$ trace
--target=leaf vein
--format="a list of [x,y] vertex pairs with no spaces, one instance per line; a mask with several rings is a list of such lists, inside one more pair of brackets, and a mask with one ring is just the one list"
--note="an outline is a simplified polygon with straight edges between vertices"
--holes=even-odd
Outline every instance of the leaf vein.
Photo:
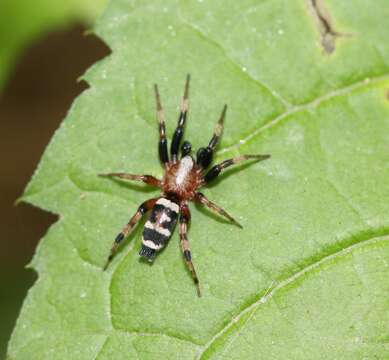
[[228,152],[238,148],[242,145],[251,141],[264,131],[272,128],[286,118],[297,113],[316,108],[320,104],[333,98],[351,94],[355,90],[368,86],[375,85],[381,82],[389,80],[389,73],[384,73],[386,74],[363,79],[341,88],[328,92],[328,93],[318,97],[311,101],[288,109],[267,122],[257,129],[253,131],[248,135],[234,144],[223,148],[217,151],[218,155]]
[[385,229],[384,235],[381,230],[379,233],[364,239],[360,239],[359,241],[330,254],[306,266],[280,282],[268,292],[242,310],[239,314],[234,317],[217,333],[209,341],[198,354],[197,359],[201,359],[217,340],[233,326],[247,313],[251,311],[255,312],[261,304],[265,303],[272,299],[273,295],[280,290],[291,284],[306,274],[316,269],[322,265],[336,258],[347,254],[357,249],[367,245],[383,241],[389,242],[389,229]]

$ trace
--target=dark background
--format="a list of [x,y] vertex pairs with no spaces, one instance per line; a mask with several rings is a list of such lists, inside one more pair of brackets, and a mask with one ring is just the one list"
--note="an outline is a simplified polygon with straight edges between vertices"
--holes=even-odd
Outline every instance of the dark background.
[[32,44],[20,57],[4,89],[0,93],[0,225],[0,290],[0,358],[4,357],[8,340],[26,294],[36,279],[35,271],[24,269],[32,257],[38,242],[52,223],[56,221],[56,217],[22,202],[15,206],[15,201],[20,197],[53,134],[65,116],[74,98],[87,88],[87,83],[76,81],[93,63],[109,54],[109,50],[102,41],[92,35],[85,35],[85,28],[79,25],[63,31],[52,33]]

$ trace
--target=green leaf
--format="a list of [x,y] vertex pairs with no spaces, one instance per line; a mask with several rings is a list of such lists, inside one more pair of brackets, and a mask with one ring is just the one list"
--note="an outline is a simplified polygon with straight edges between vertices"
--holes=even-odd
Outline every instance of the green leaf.
[[[389,9],[385,0],[344,2],[326,0],[314,8],[306,1],[172,1],[143,1],[113,0],[96,26],[96,32],[112,48],[112,55],[95,65],[85,76],[91,87],[78,98],[48,148],[22,199],[61,216],[40,244],[32,264],[40,278],[29,292],[9,345],[10,359],[161,359],[224,358],[239,359],[374,359],[388,356],[389,290],[389,168],[388,164],[389,138],[389,49],[387,21]],[[245,153],[271,153],[270,160],[230,170],[204,192],[243,223],[243,231],[193,205],[189,237],[195,263],[204,295],[197,299],[195,288],[182,259],[177,232],[152,266],[139,261],[141,225],[128,240],[106,272],[101,271],[114,237],[143,200],[159,194],[145,186],[98,178],[97,173],[115,171],[163,175],[157,156],[157,132],[152,84],[158,82],[167,117],[168,136],[173,132],[186,72],[192,73],[190,115],[185,133],[196,148],[207,144],[224,102],[230,104],[225,131],[216,161]],[[323,18],[333,29],[323,34]]]
[[93,21],[102,10],[107,1],[105,0],[69,0],[63,1],[41,0],[36,0],[32,1],[28,0],[1,0],[0,7],[0,89],[3,87],[18,57],[27,44],[41,35],[56,28],[63,27],[77,21],[89,23]]

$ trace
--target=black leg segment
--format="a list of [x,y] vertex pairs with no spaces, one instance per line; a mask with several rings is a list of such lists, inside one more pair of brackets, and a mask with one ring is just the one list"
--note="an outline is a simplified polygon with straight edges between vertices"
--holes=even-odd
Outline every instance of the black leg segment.
[[189,102],[188,103],[189,89],[190,76],[188,73],[186,80],[184,94],[181,105],[180,113],[177,126],[172,139],[171,148],[171,155],[172,161],[174,164],[177,160],[177,155],[180,147],[180,143],[182,139],[188,110]]
[[159,92],[157,84],[155,84],[154,87],[156,102],[157,115],[157,119],[159,124],[159,131],[160,137],[158,149],[159,153],[160,160],[165,166],[166,167],[168,165],[169,161],[168,152],[167,141],[165,133],[165,119],[163,109],[161,104]]
[[204,183],[208,183],[215,179],[220,173],[222,170],[232,165],[237,164],[241,162],[246,160],[253,159],[257,161],[261,161],[269,158],[271,156],[269,155],[242,155],[234,158],[223,161],[223,162],[212,167],[204,177]]
[[200,148],[197,153],[197,164],[205,169],[211,164],[213,156],[214,149],[215,149],[220,139],[223,130],[224,122],[225,117],[227,109],[227,104],[223,108],[221,115],[215,127],[213,135],[207,147],[205,148]]

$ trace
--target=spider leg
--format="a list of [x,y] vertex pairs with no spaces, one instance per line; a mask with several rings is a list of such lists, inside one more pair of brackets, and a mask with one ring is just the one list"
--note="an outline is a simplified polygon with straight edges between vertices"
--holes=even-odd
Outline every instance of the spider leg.
[[154,87],[156,103],[157,117],[157,118],[159,125],[159,133],[160,137],[158,149],[159,151],[159,156],[161,163],[163,163],[165,167],[167,167],[169,163],[168,149],[167,145],[167,141],[165,131],[165,118],[163,109],[161,104],[160,97],[157,84],[155,84]]
[[177,156],[182,138],[183,137],[184,127],[186,121],[187,113],[189,105],[188,97],[189,93],[189,89],[190,75],[188,74],[186,78],[184,93],[181,104],[179,117],[177,127],[174,133],[171,144],[171,148],[170,151],[173,164],[177,162]]
[[106,263],[104,267],[105,271],[112,260],[120,244],[129,234],[141,218],[147,211],[151,210],[159,198],[154,198],[146,201],[140,205],[137,211],[122,230],[116,237],[115,239]]
[[218,143],[222,134],[224,123],[224,121],[227,109],[227,105],[224,105],[221,115],[215,127],[213,135],[207,147],[205,148],[200,148],[197,153],[197,164],[205,170],[210,164],[212,160],[214,150]]
[[107,173],[105,174],[99,174],[99,176],[104,177],[116,177],[128,180],[141,181],[142,181],[147,184],[156,187],[161,187],[161,183],[162,184],[160,180],[150,175],[139,175],[124,173]]
[[253,159],[257,161],[262,161],[267,159],[270,158],[270,155],[241,155],[224,161],[212,167],[203,178],[203,183],[208,183],[215,179],[220,173],[222,170],[232,165],[251,159]]
[[215,212],[226,218],[232,223],[236,225],[241,228],[243,228],[242,225],[231,216],[222,208],[217,205],[211,201],[203,194],[199,192],[198,191],[195,195],[194,200],[197,202],[202,204],[206,206]]
[[192,277],[197,289],[197,293],[199,297],[201,297],[201,293],[200,289],[199,282],[194,266],[192,262],[192,258],[190,249],[189,245],[189,241],[187,237],[188,224],[190,220],[190,211],[188,206],[186,202],[182,202],[180,206],[179,230],[180,240],[182,250],[186,264],[191,273]]

